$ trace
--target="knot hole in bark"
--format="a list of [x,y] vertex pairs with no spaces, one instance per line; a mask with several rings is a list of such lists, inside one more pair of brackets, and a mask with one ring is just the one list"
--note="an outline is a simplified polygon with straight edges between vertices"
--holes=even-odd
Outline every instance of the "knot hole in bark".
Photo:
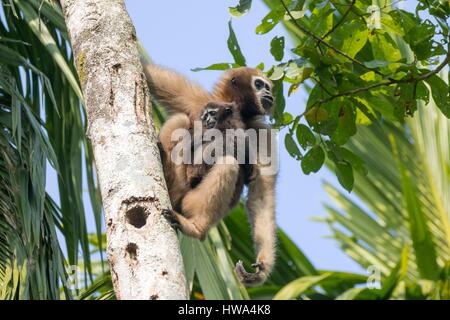
[[127,252],[131,260],[137,260],[137,253],[138,247],[136,243],[129,243],[126,248],[126,252]]
[[145,208],[141,206],[135,206],[127,210],[126,215],[127,222],[137,228],[141,228],[145,225],[147,220],[148,214]]

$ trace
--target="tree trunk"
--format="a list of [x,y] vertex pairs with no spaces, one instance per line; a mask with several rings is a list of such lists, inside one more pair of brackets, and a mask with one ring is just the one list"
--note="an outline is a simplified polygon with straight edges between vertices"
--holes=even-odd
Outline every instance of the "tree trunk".
[[139,59],[135,30],[122,0],[60,0],[70,37],[76,66],[84,95],[88,118],[88,135],[92,142],[104,209],[107,229],[107,251],[115,292],[118,299],[187,299],[187,292],[182,259],[176,234],[161,215],[160,210],[171,207],[162,169],[151,113],[151,106],[145,77]]

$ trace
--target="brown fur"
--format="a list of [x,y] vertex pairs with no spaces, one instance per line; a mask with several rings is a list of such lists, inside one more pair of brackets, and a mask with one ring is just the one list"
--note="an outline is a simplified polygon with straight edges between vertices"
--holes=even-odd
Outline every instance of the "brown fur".
[[[161,130],[160,139],[163,151],[163,160],[165,175],[172,203],[174,210],[164,212],[168,219],[186,234],[200,239],[204,239],[209,229],[222,219],[238,201],[244,185],[244,174],[233,155],[229,156],[225,154],[223,158],[218,159],[218,163],[211,165],[205,163],[197,164],[175,164],[170,160],[171,152],[177,143],[170,140],[173,130],[181,128],[191,131],[191,136],[195,133],[191,130],[193,125],[185,114],[177,114],[168,120]],[[225,138],[225,129],[245,128],[239,112],[234,103],[218,103],[210,102],[205,106],[204,110],[214,109],[217,114],[214,124],[214,128],[223,132]],[[204,131],[208,129],[206,122],[202,122]],[[225,109],[231,110],[231,114],[225,112]],[[203,147],[209,142],[202,142]],[[221,163],[221,159],[228,162]]]
[[[210,101],[235,102],[247,129],[248,128],[260,129],[269,128],[264,122],[263,116],[269,112],[273,100],[270,87],[263,97],[257,94],[262,92],[255,89],[253,80],[257,77],[264,79],[266,83],[270,83],[260,70],[244,67],[226,71],[210,94],[206,91],[177,73],[155,65],[144,65],[150,92],[172,112],[184,114],[185,118],[181,122],[198,119],[203,108]],[[222,218],[230,209],[230,198],[237,202],[242,191],[240,185],[243,174],[238,164],[227,158],[232,163],[227,165],[216,164],[196,188],[190,190],[182,200],[181,206],[189,213],[182,211],[185,216],[179,216],[176,222],[190,224],[191,228],[186,228],[183,232],[198,238],[203,238],[210,226]],[[253,237],[257,254],[254,273],[247,273],[241,263],[236,264],[236,271],[239,278],[245,285],[256,285],[264,282],[272,269],[275,259],[276,232],[275,221],[275,189],[276,175],[266,176],[259,174],[259,167],[255,164],[252,175],[253,179],[249,183],[248,198],[246,203],[253,232]],[[183,194],[184,184],[179,190],[172,190],[172,196],[177,202]],[[227,186],[231,184],[236,186],[234,196]],[[192,211],[196,211],[196,219],[192,222]],[[182,179],[187,177],[182,175]],[[169,218],[174,216],[169,214]]]

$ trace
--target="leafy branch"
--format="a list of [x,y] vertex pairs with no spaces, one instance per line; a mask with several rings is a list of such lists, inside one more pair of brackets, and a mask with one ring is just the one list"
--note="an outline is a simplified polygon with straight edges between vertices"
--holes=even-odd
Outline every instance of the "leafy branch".
[[299,24],[285,3],[284,0],[280,0],[280,2],[287,13],[293,22],[296,27],[303,33],[314,39],[319,43],[332,50],[338,54],[342,56],[356,64],[370,71],[372,71],[384,77],[386,76],[379,71],[368,67],[362,62],[352,57],[343,51],[335,47],[326,41],[322,38],[318,36],[311,31]]
[[377,83],[364,87],[357,88],[342,92],[337,94],[331,95],[327,92],[330,96],[328,98],[316,101],[314,105],[326,103],[331,101],[337,98],[345,96],[350,96],[375,89],[380,87],[393,85],[396,84],[401,84],[412,83],[416,86],[418,82],[426,80],[432,76],[438,74],[446,65],[450,63],[450,40],[448,46],[447,54],[445,58],[442,63],[438,65],[435,69],[417,77],[408,77],[410,78],[395,80],[397,79],[390,79],[387,81]]

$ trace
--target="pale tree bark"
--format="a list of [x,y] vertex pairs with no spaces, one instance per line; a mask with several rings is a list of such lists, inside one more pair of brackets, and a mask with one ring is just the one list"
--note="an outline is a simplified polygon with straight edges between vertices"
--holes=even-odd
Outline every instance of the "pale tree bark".
[[88,135],[92,143],[103,203],[107,230],[107,251],[115,292],[118,299],[187,299],[187,292],[182,259],[176,234],[161,215],[161,210],[171,206],[164,178],[151,115],[151,108],[146,81],[139,59],[135,30],[122,0],[60,0],[70,37],[76,66],[83,90],[88,117]]

